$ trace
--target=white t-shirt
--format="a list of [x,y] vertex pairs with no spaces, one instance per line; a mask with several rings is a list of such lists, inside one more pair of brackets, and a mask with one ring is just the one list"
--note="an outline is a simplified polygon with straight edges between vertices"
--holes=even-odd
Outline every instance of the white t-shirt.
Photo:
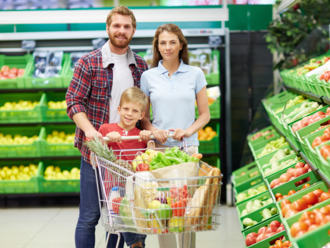
[[118,114],[117,109],[119,105],[121,96],[124,90],[125,90],[130,87],[134,87],[134,83],[131,70],[130,70],[127,57],[127,53],[123,54],[124,55],[119,55],[112,53],[111,56],[113,57],[115,64],[114,62],[113,71],[113,82],[112,86],[110,102],[109,107],[109,123],[119,123],[120,121],[120,117]]

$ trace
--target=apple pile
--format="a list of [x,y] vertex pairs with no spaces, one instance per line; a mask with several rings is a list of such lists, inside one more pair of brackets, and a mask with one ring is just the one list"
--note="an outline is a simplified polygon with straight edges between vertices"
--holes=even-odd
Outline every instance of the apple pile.
[[[293,132],[295,132],[303,128],[320,120],[330,115],[330,106],[325,113],[321,111],[319,111],[313,115],[304,117],[302,120],[295,123],[294,124],[292,127]],[[330,124],[330,121],[327,122]]]
[[[311,171],[311,169],[308,164],[304,164],[303,162],[298,162],[295,166],[295,168],[289,168],[286,173],[284,173],[278,178],[273,180],[270,184],[271,189],[275,188],[281,185],[298,177],[310,171]],[[305,182],[301,182],[302,185]]]
[[330,198],[330,194],[329,192],[325,192],[321,189],[317,189],[313,191],[306,194],[300,199],[296,200],[292,204],[290,200],[286,199],[284,199],[281,203],[281,207],[282,215],[285,219],[292,216],[299,212],[304,210],[316,204],[324,201]]
[[318,228],[323,225],[324,225],[329,222],[330,222],[330,205],[328,205],[318,209],[314,209],[313,211],[307,211],[302,214],[298,221],[293,224],[290,229],[290,234],[291,232],[292,237],[296,238],[308,232]]
[[148,149],[144,152],[146,153],[141,152],[137,152],[135,159],[132,161],[132,165],[135,171],[149,171],[149,165],[153,157],[158,153],[162,153],[163,152],[152,150],[154,149]]
[[1,67],[0,74],[0,80],[3,79],[13,79],[17,77],[22,77],[24,75],[25,69],[19,69],[15,67],[14,67],[10,69],[10,67],[6,65],[5,65]]
[[245,242],[246,246],[250,246],[261,241],[270,237],[276,234],[285,230],[283,223],[278,222],[280,221],[275,220],[270,223],[268,227],[267,226],[261,227],[258,231],[258,233],[253,232],[248,234],[246,237]]

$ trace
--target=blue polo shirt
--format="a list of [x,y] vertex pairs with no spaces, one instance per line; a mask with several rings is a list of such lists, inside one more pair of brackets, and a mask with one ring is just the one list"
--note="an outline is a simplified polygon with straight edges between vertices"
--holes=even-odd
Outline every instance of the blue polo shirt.
[[[207,85],[204,74],[200,68],[184,64],[182,60],[178,69],[170,78],[168,75],[168,71],[162,64],[162,59],[156,68],[153,68],[144,72],[141,77],[141,90],[149,97],[152,106],[153,118],[152,124],[158,129],[162,129],[166,130],[179,128],[182,129],[186,129],[192,125],[195,121],[195,105],[196,95],[203,87]],[[192,145],[199,146],[197,132],[190,137],[184,139],[188,142],[188,146]],[[181,142],[172,139],[168,139],[164,146],[177,146],[181,144]]]

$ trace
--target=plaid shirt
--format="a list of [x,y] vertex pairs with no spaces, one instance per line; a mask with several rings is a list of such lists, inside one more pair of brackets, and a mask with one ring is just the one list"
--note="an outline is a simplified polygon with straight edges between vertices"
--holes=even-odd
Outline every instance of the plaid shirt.
[[[107,42],[104,46],[81,57],[75,67],[74,74],[66,95],[67,109],[68,116],[72,119],[74,115],[80,112],[85,112],[89,120],[97,131],[101,125],[109,122],[109,99],[113,81],[113,69],[114,64],[110,51],[109,43]],[[148,69],[147,64],[142,58],[133,52],[129,46],[127,53],[129,64],[134,82],[134,85],[140,88],[140,80],[142,73]],[[89,153],[90,153],[87,147],[83,145],[86,137],[83,131],[78,127],[76,127],[74,146],[78,148],[86,162],[90,163]],[[109,80],[107,80],[107,76],[106,69],[108,72]]]

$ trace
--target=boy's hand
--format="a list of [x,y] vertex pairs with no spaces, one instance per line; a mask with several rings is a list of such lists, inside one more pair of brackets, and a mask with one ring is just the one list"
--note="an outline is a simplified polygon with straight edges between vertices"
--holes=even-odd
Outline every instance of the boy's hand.
[[139,141],[143,141],[148,142],[150,139],[150,135],[151,137],[152,132],[148,130],[143,130],[141,131],[140,132],[140,137]]
[[117,132],[113,131],[115,132],[111,132],[106,135],[106,138],[107,136],[110,140],[110,142],[119,142],[120,144],[121,140],[121,135]]
[[167,141],[167,137],[169,133],[169,131],[165,130],[156,130],[152,132],[152,133],[157,140],[163,144]]

